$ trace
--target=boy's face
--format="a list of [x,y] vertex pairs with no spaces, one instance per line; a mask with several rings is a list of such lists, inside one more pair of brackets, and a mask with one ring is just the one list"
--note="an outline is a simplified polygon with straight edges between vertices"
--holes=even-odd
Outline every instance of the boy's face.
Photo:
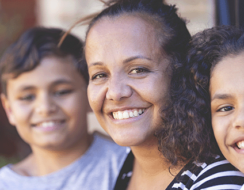
[[7,82],[7,97],[2,95],[3,104],[9,120],[12,125],[15,125],[21,137],[33,148],[38,147],[55,150],[61,150],[67,148],[69,148],[78,143],[81,144],[88,139],[86,117],[87,111],[89,107],[87,98],[86,85],[83,78],[73,65],[71,57],[61,58],[51,56],[41,60],[40,65],[31,71],[23,73],[15,79],[9,79]]
[[211,108],[212,116],[212,123],[214,134],[218,144],[221,151],[228,161],[241,171],[244,172],[244,84],[244,52],[238,55],[225,57],[223,60],[218,63],[213,70],[210,82]]

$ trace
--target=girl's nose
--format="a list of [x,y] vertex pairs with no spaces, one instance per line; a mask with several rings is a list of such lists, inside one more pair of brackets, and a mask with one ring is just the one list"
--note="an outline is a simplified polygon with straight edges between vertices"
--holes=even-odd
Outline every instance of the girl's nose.
[[242,109],[241,109],[237,112],[236,113],[233,124],[234,124],[233,127],[244,130],[244,105]]

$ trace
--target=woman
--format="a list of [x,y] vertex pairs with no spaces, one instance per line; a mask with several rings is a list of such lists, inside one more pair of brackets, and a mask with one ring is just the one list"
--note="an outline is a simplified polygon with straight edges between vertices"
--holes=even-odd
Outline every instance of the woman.
[[[99,14],[91,21],[87,33],[85,47],[85,55],[89,70],[90,79],[88,89],[89,102],[99,122],[118,145],[129,146],[131,150],[122,168],[114,189],[182,189],[187,188],[200,189],[222,184],[223,180],[218,181],[207,178],[212,173],[205,163],[201,164],[192,161],[208,160],[216,155],[205,147],[211,143],[206,126],[195,126],[193,135],[189,132],[193,127],[185,128],[189,123],[178,123],[178,129],[174,130],[170,127],[163,125],[168,122],[166,116],[169,111],[161,111],[167,104],[171,102],[169,94],[172,76],[176,76],[179,67],[183,65],[190,35],[183,20],[176,13],[176,7],[164,5],[161,0],[118,0],[107,3],[108,7]],[[227,176],[226,184],[231,184],[234,177]],[[158,148],[158,140],[155,134],[157,134],[160,141],[161,154]],[[222,166],[219,172],[226,170]],[[233,170],[230,166],[227,170]]]

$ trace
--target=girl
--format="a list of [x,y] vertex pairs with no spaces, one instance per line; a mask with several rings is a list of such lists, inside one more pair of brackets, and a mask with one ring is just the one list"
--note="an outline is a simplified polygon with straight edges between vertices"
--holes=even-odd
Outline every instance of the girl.
[[[199,124],[204,123],[209,123],[212,117],[212,125],[215,138],[222,153],[228,161],[242,172],[244,172],[244,102],[244,85],[243,87],[244,79],[244,31],[230,26],[223,26],[205,30],[193,36],[190,46],[188,58],[188,64],[186,68],[182,68],[181,70],[183,74],[180,80],[173,81],[184,87],[171,95],[175,96],[175,101],[173,106],[175,110],[178,104],[184,100],[188,99],[189,100],[184,102],[182,107],[188,108],[184,111],[189,112],[198,109],[202,114]],[[240,178],[238,182],[240,190],[243,179]],[[184,93],[183,91],[188,92],[188,94]]]

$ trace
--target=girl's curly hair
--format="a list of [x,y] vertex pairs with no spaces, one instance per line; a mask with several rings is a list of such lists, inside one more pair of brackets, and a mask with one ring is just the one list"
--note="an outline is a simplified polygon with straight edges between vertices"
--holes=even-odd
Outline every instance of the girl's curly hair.
[[[222,59],[230,54],[235,55],[243,51],[244,51],[244,35],[243,30],[229,26],[220,26],[209,29],[207,29],[193,36],[192,40],[189,45],[188,50],[187,63],[175,69],[172,77],[170,93],[171,100],[166,109],[162,109],[162,117],[166,126],[157,134],[159,141],[161,151],[170,158],[172,163],[177,164],[178,161],[183,161],[189,159],[199,162],[203,162],[216,156],[221,154],[214,137],[211,124],[211,117],[210,100],[209,87],[211,72],[215,65]],[[173,152],[167,152],[170,148]]]

